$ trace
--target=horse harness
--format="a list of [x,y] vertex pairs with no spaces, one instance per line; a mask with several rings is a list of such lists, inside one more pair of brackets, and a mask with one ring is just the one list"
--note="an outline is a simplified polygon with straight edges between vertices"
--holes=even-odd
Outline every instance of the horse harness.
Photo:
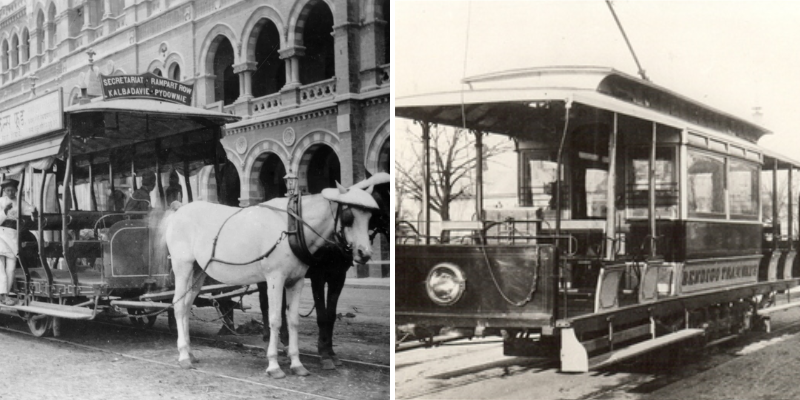
[[241,208],[226,218],[221,225],[213,240],[211,257],[203,270],[204,272],[212,261],[230,265],[247,265],[267,258],[284,238],[288,237],[290,246],[294,255],[304,263],[310,266],[319,263],[322,259],[316,257],[310,252],[305,239],[304,225],[330,245],[334,246],[344,253],[352,250],[352,246],[346,242],[343,231],[345,226],[339,227],[339,217],[343,206],[339,202],[334,221],[334,232],[336,243],[324,237],[305,221],[302,218],[302,206],[301,195],[292,195],[289,200],[286,210],[265,204],[256,205],[277,212],[284,212],[288,214],[288,225],[287,230],[283,231],[276,242],[262,255],[250,261],[244,262],[231,262],[215,258],[216,247],[221,231],[229,220],[234,216],[246,208]]

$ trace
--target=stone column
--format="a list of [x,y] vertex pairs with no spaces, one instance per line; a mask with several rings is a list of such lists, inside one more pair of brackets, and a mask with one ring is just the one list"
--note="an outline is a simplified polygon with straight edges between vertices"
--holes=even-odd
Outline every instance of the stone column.
[[358,93],[360,85],[359,78],[361,65],[358,53],[359,33],[358,13],[355,6],[352,2],[344,2],[341,7],[337,4],[334,17],[334,25],[333,29],[335,64],[335,74],[337,82],[337,94],[354,93]]
[[239,75],[240,91],[240,96],[237,102],[253,98],[252,93],[252,73],[257,69],[257,64],[251,61],[247,61],[233,66],[233,72]]
[[285,88],[292,88],[300,86],[299,65],[299,58],[305,56],[305,47],[301,46],[294,46],[279,50],[280,58],[286,60],[286,83]]

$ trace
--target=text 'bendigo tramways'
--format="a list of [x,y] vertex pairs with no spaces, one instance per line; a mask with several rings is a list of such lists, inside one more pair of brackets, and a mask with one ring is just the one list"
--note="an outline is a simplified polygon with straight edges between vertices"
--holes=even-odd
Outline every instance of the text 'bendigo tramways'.
[[186,85],[176,81],[164,78],[148,73],[149,74],[137,75],[102,76],[101,83],[104,99],[125,98],[134,97],[139,98],[143,97],[174,102],[186,105],[191,105],[193,89],[193,85]]

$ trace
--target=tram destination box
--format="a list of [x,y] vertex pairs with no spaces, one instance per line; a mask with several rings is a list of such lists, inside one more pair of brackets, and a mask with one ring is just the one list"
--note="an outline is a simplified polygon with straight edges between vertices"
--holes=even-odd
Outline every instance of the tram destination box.
[[101,84],[103,96],[107,100],[119,98],[144,98],[167,101],[191,106],[193,90],[193,85],[187,85],[174,80],[168,79],[150,73],[146,73],[141,75],[123,75],[109,76],[101,75]]

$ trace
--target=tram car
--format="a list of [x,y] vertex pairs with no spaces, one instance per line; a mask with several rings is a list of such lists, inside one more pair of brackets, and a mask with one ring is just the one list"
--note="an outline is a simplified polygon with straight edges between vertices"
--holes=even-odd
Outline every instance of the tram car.
[[[164,178],[171,172],[183,175],[184,202],[192,202],[191,178],[203,167],[213,165],[217,180],[221,176],[218,166],[225,162],[225,154],[219,142],[223,124],[238,121],[239,117],[174,103],[144,98],[127,98],[88,102],[63,108],[62,93],[59,89],[3,112],[3,117],[17,118],[17,132],[4,135],[0,144],[0,171],[4,179],[13,178],[19,181],[18,210],[24,210],[23,200],[36,208],[35,212],[21,215],[10,226],[17,230],[18,263],[11,293],[17,305],[0,305],[4,312],[16,313],[24,318],[35,336],[58,334],[59,318],[90,320],[95,318],[129,316],[134,323],[152,325],[158,312],[169,308],[172,303],[174,282],[169,261],[154,254],[155,229],[159,214],[166,207]],[[156,179],[154,191],[159,199],[148,206],[153,211],[127,211],[110,197],[104,208],[98,206],[107,195],[134,189],[148,173]],[[246,287],[206,283],[196,305],[216,305],[249,291]]]
[[454,336],[439,336],[443,327],[462,336],[502,335],[505,355],[553,357],[564,372],[584,372],[671,345],[712,345],[732,338],[749,329],[769,326],[769,314],[800,303],[774,304],[778,296],[788,297],[800,278],[800,264],[796,258],[792,194],[782,199],[777,182],[788,182],[790,192],[793,172],[800,163],[757,146],[759,139],[770,131],[749,120],[733,116],[649,82],[607,67],[552,67],[499,72],[465,79],[463,91],[402,97],[396,100],[396,117],[415,121],[426,139],[433,124],[462,128],[476,135],[477,150],[485,133],[503,135],[513,140],[518,161],[517,207],[499,209],[482,207],[482,156],[477,157],[476,217],[471,221],[440,221],[441,233],[432,234],[429,209],[423,203],[422,220],[396,222],[396,320],[399,338],[409,335],[429,345]]

